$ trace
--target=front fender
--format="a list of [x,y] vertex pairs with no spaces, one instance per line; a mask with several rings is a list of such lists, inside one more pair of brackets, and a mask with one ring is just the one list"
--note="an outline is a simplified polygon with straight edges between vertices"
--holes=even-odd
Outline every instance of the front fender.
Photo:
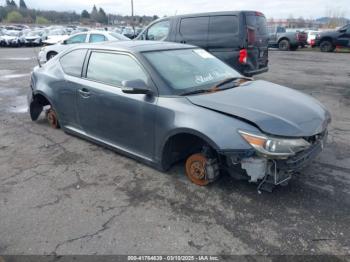
[[237,150],[244,150],[251,149],[251,147],[241,136],[238,132],[238,130],[243,130],[257,133],[261,132],[256,127],[241,119],[208,109],[193,104],[185,98],[172,98],[160,97],[158,101],[158,108],[155,135],[156,146],[155,150],[156,158],[160,159],[163,148],[169,138],[180,133],[186,133],[198,136],[208,143],[212,148],[218,151]]

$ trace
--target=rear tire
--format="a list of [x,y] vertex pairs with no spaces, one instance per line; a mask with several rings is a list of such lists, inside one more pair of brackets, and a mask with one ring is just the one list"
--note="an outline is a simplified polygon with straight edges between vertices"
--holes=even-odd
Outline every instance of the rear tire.
[[332,52],[334,51],[334,47],[332,43],[330,42],[332,41],[327,40],[323,40],[320,44],[320,48],[321,52]]
[[278,44],[279,50],[284,51],[289,51],[290,49],[290,42],[286,39],[281,40]]

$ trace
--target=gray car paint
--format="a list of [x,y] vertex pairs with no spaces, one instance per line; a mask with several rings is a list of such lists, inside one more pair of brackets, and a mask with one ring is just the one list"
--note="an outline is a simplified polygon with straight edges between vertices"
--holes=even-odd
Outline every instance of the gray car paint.
[[[244,150],[252,149],[250,145],[239,136],[238,130],[244,130],[259,134],[265,132],[281,136],[309,136],[319,132],[326,127],[330,120],[328,111],[315,100],[296,91],[275,85],[269,82],[255,81],[233,89],[215,93],[184,97],[167,95],[167,88],[157,73],[144,59],[141,52],[160,50],[195,48],[194,46],[160,42],[128,41],[129,42],[82,45],[73,48],[59,55],[47,63],[44,67],[36,68],[32,75],[32,90],[29,96],[29,103],[33,102],[33,96],[40,94],[46,97],[57,112],[61,127],[66,131],[112,148],[118,151],[159,168],[163,168],[162,163],[162,157],[164,146],[173,135],[185,133],[195,135],[203,139],[217,151]],[[149,75],[148,85],[154,92],[154,96],[129,94],[125,94],[118,88],[77,77],[67,76],[63,71],[58,61],[60,57],[68,52],[77,48],[81,48],[124,52],[135,57]],[[91,95],[83,98],[78,91],[83,88],[87,88]],[[31,118],[36,121],[37,116]]]
[[263,132],[277,136],[294,137],[312,136],[321,133],[326,127],[330,120],[330,116],[327,110],[316,100],[295,90],[265,81],[260,80],[247,83],[238,87],[220,92],[204,95],[187,97],[191,102],[197,105],[242,118],[256,124]]

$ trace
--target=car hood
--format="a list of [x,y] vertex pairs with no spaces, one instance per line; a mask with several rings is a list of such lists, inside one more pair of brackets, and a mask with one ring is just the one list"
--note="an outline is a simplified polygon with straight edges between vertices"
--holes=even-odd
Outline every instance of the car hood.
[[27,40],[35,40],[40,38],[40,36],[28,36],[24,38]]
[[14,40],[19,38],[16,36],[12,36],[6,35],[2,37],[4,38],[2,39],[9,40]]
[[319,102],[315,99],[298,91],[262,80],[247,83],[235,88],[208,94],[186,96],[193,104],[222,113],[230,115],[247,121],[256,125],[259,129],[265,133],[278,136],[295,137],[313,136],[324,131],[330,121],[330,115],[326,108]]

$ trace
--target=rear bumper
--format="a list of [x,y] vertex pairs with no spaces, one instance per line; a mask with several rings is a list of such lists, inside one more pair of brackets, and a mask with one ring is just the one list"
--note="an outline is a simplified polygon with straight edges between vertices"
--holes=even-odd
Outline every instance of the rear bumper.
[[251,76],[263,73],[268,72],[269,68],[267,67],[263,67],[265,68],[262,68],[254,70],[246,70],[242,73],[246,76]]

